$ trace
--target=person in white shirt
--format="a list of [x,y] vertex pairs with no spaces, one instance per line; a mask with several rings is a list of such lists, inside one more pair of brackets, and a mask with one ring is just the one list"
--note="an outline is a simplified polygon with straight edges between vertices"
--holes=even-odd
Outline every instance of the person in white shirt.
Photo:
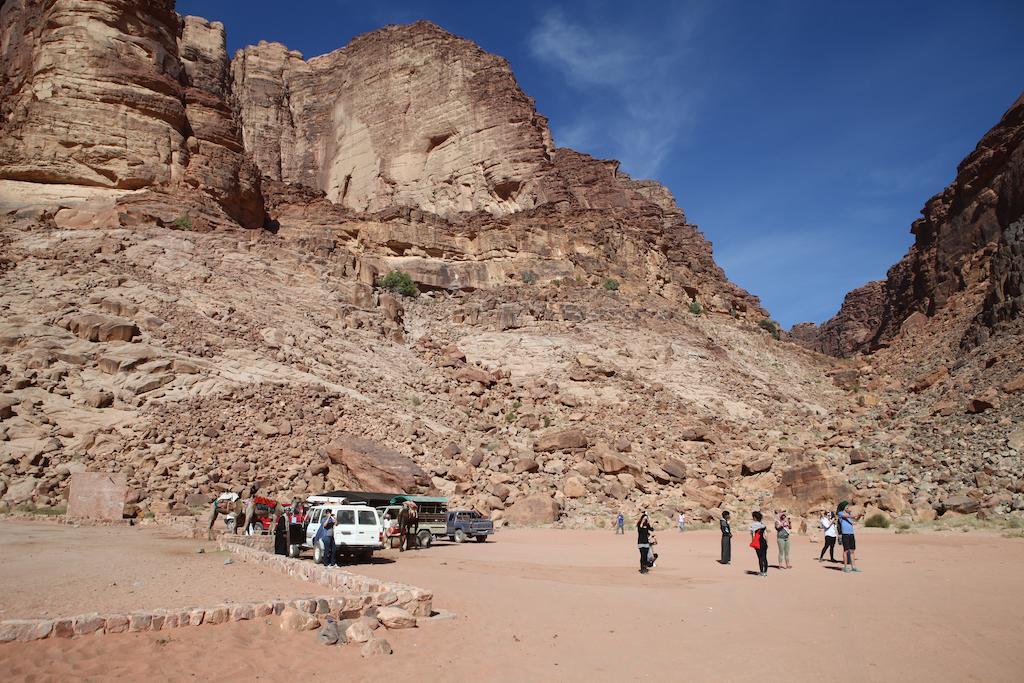
[[681,511],[678,516],[678,528],[681,533],[685,530],[685,514]]
[[837,530],[834,512],[828,511],[821,516],[819,523],[824,532],[824,544],[819,557],[819,562],[822,562],[826,551],[829,552],[831,562],[836,562],[834,555],[834,549],[837,538]]

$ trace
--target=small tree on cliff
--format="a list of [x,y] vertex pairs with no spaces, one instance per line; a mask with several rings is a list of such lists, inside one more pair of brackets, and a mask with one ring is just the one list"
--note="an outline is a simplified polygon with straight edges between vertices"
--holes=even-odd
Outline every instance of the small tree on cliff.
[[378,286],[382,288],[403,296],[410,297],[414,297],[418,296],[419,292],[418,286],[408,273],[398,270],[393,270],[389,274],[378,281]]

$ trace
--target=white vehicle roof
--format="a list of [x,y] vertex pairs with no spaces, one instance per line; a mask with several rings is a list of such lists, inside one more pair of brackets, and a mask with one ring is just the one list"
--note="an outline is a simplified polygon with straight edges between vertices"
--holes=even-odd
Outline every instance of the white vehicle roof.
[[376,510],[364,503],[358,502],[349,503],[345,502],[340,503],[336,502],[331,502],[327,503],[323,503],[313,506],[310,511],[321,509],[326,509],[335,510],[347,508],[370,510]]
[[348,501],[350,500],[343,497],[339,497],[318,495],[314,495],[307,498],[306,502],[316,505],[323,505],[327,504],[334,505],[360,505],[364,506],[367,505],[363,502]]

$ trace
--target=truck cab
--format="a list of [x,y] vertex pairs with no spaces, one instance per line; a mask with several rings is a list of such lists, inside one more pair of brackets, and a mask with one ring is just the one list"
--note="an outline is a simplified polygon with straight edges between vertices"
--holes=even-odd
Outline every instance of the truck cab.
[[446,529],[449,539],[461,544],[471,537],[481,543],[486,542],[488,536],[494,533],[493,521],[474,510],[449,510],[447,514]]
[[352,556],[364,562],[370,560],[374,551],[383,549],[383,531],[381,525],[381,518],[375,509],[364,504],[332,503],[320,503],[308,511],[304,547],[313,549],[315,562],[321,562],[323,549],[314,540],[319,529],[329,510],[334,512],[335,518],[334,535],[337,555],[342,556]]

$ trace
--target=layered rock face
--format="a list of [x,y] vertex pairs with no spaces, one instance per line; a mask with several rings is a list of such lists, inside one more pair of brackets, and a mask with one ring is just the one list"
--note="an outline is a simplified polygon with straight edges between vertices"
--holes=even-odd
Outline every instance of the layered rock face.
[[929,200],[911,229],[916,241],[906,256],[890,270],[880,290],[875,282],[850,294],[836,316],[811,335],[804,327],[798,335],[809,345],[825,352],[843,356],[885,345],[900,333],[915,312],[930,317],[952,306],[954,317],[965,317],[971,322],[962,332],[961,345],[967,349],[987,340],[995,328],[1018,318],[1024,305],[1024,251],[1022,219],[1024,215],[1024,96],[1020,97],[959,165],[956,179],[944,191]]
[[501,215],[532,207],[549,199],[541,188],[540,175],[554,150],[545,119],[534,111],[533,101],[521,92],[506,61],[425,21],[409,26],[392,26],[361,36],[344,48],[307,61],[278,44],[261,43],[238,52],[232,66],[247,148],[259,150],[255,157],[264,175],[324,191],[331,201],[359,210],[374,211],[394,204],[418,207],[442,215],[480,209]]
[[223,26],[195,18],[181,19],[174,11],[174,1],[97,0],[93,2],[22,0],[5,3],[0,12],[0,67],[0,179],[131,189],[187,183],[212,194],[230,215],[245,226],[262,225],[262,205],[257,175],[246,161],[231,109],[226,106],[227,66]]

